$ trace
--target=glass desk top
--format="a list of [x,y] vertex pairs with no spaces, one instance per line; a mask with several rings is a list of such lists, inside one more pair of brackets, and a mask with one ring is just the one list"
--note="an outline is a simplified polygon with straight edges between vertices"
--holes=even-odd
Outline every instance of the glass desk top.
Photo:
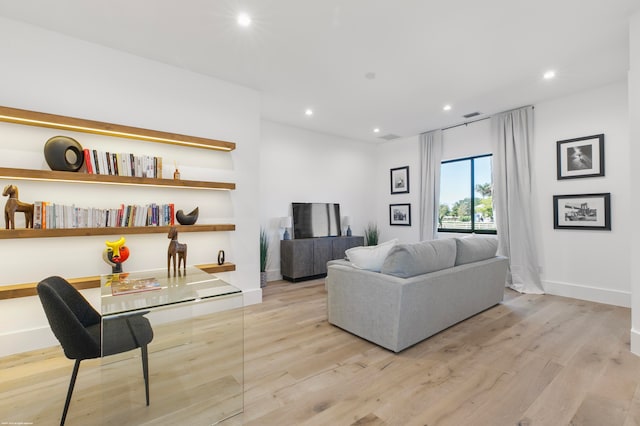
[[235,294],[241,294],[241,290],[213,275],[207,273],[195,267],[187,267],[186,271],[176,276],[167,277],[167,269],[161,269],[101,275],[101,314],[106,315],[113,315],[164,306]]

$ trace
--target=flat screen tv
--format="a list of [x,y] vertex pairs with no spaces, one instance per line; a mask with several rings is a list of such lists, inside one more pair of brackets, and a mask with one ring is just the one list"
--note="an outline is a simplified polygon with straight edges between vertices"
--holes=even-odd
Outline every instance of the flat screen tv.
[[302,238],[337,236],[341,236],[340,209],[340,205],[332,203],[292,203],[293,231],[293,238],[297,239]]

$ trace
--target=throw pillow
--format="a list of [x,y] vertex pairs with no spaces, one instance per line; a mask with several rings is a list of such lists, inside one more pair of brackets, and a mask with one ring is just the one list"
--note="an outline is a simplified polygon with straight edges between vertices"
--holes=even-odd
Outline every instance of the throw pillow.
[[497,238],[491,237],[484,237],[475,236],[471,237],[455,238],[457,251],[455,265],[460,265],[488,259],[493,257],[497,254],[498,243]]
[[392,248],[384,262],[381,272],[385,274],[392,275],[403,278],[411,277],[448,268],[453,266],[456,258],[456,243],[451,239],[442,239],[409,244],[399,244]]
[[376,272],[380,272],[383,263],[388,253],[398,241],[397,238],[374,246],[353,247],[345,251],[345,255],[352,266],[359,269],[363,269]]

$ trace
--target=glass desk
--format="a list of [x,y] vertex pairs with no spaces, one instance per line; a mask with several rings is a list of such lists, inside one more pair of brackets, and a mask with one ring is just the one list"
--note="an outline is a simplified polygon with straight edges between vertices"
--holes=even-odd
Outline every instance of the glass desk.
[[101,276],[101,310],[103,317],[103,348],[109,347],[105,336],[113,335],[108,328],[111,320],[140,316],[148,319],[154,336],[148,346],[148,359],[150,404],[146,407],[145,390],[140,350],[102,357],[100,371],[101,405],[99,414],[103,419],[102,424],[134,425],[141,424],[172,424],[207,425],[217,423],[243,411],[244,360],[243,333],[243,296],[241,291],[217,277],[194,267],[188,267],[186,272],[174,277],[167,277],[167,269],[105,275]]
[[112,315],[191,302],[199,302],[205,299],[237,294],[242,294],[240,290],[222,280],[195,267],[187,267],[186,272],[176,276],[168,277],[165,270],[138,271],[129,273],[101,275],[101,315]]

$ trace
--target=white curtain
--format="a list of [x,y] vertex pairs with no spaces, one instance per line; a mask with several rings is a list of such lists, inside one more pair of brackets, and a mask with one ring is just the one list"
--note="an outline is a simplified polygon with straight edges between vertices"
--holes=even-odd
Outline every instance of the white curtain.
[[440,177],[440,172],[442,153],[442,130],[437,130],[430,132],[421,134],[419,143],[420,147],[420,176],[421,180],[420,205],[420,241],[437,239],[439,207]]
[[531,153],[533,140],[533,106],[494,115],[491,119],[491,134],[494,145],[493,166],[493,198],[499,246],[498,253],[509,258],[510,269],[507,278],[507,285],[517,291],[524,293],[540,294],[544,293],[540,280],[533,218],[532,211],[534,207],[532,200],[532,157]]

